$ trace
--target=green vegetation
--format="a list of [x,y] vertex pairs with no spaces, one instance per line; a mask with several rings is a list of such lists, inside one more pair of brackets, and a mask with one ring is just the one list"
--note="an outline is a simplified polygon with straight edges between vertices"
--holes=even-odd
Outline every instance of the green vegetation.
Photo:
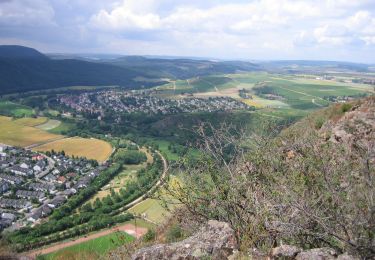
[[183,231],[181,227],[177,224],[173,224],[168,230],[167,235],[166,233],[166,238],[168,242],[176,242],[183,237]]
[[152,221],[153,223],[162,224],[170,214],[163,206],[163,205],[162,201],[155,199],[153,199],[149,198],[138,204],[129,210],[130,213],[140,216],[141,215],[143,216],[148,220]]
[[27,106],[21,105],[8,101],[0,101],[0,115],[2,115],[19,118],[24,117],[30,117],[35,115],[33,109]]
[[73,130],[76,127],[74,123],[67,122],[63,121],[57,127],[47,130],[50,132],[56,134],[60,134],[65,135],[69,133],[69,131]]
[[87,255],[91,257],[98,258],[104,255],[111,250],[127,243],[134,241],[134,238],[124,232],[116,232],[111,234],[90,240],[70,247],[65,248],[56,252],[51,253],[46,255],[43,255],[37,258],[39,260],[47,260],[60,259],[60,257],[74,256],[83,256]]
[[[370,209],[374,207],[374,192],[375,178],[373,178],[374,164],[369,163],[374,157],[374,140],[372,131],[363,132],[363,125],[373,124],[374,97],[367,100],[350,104],[337,104],[327,109],[312,114],[307,118],[283,131],[274,138],[258,136],[239,135],[235,130],[229,127],[213,130],[213,135],[202,133],[203,144],[200,158],[192,163],[186,160],[180,165],[182,185],[165,187],[167,193],[182,203],[191,217],[205,220],[214,219],[229,223],[237,235],[241,249],[257,248],[265,253],[281,243],[306,248],[332,247],[339,252],[345,252],[363,258],[373,258],[375,254],[373,246],[374,241],[373,214]],[[349,143],[343,136],[341,141],[332,142],[328,139],[335,136],[336,129],[347,129],[347,137],[354,136]],[[352,107],[358,107],[349,116],[343,117]],[[319,129],[328,119],[330,124],[323,129]],[[223,151],[222,147],[231,147],[230,153]],[[367,116],[362,115],[366,110]]]
[[122,162],[122,164],[139,164],[147,161],[147,158],[145,153],[143,152],[131,150],[127,150],[120,148],[117,152],[115,156],[114,155],[114,160],[117,162]]

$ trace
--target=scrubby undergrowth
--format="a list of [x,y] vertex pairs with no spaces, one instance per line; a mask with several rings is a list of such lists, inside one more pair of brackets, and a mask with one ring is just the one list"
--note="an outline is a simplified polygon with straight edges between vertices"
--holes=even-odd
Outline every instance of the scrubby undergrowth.
[[284,131],[275,138],[263,138],[251,136],[244,136],[229,129],[214,130],[212,135],[206,136],[205,129],[201,129],[203,157],[191,164],[185,162],[180,166],[184,177],[181,186],[169,187],[168,192],[179,200],[192,216],[201,221],[213,219],[230,223],[234,230],[243,250],[255,247],[267,252],[272,248],[283,243],[294,245],[307,249],[328,246],[340,251],[365,258],[375,257],[375,116],[375,97],[348,104],[336,105],[314,114]]

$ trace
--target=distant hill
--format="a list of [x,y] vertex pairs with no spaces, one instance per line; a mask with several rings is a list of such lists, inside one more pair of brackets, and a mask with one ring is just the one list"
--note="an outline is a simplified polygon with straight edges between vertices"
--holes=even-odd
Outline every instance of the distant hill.
[[262,68],[255,64],[249,62],[235,61],[217,61],[193,59],[174,59],[148,58],[141,56],[127,56],[119,58],[105,61],[105,63],[127,68],[131,67],[134,71],[142,72],[152,77],[156,77],[178,79],[183,79],[212,74],[229,73],[235,73],[241,71],[250,71],[259,70]]
[[273,71],[275,70],[279,70],[301,72],[317,72],[327,70],[341,71],[362,72],[367,72],[371,69],[371,65],[367,64],[350,62],[334,61],[326,61],[296,60],[282,60],[278,61],[264,61],[259,63],[264,69]]
[[127,88],[138,88],[143,85],[149,85],[149,82],[136,81],[133,79],[144,74],[128,69],[108,64],[102,64],[73,59],[57,60],[53,60],[33,49],[20,46],[0,46],[0,93],[7,93],[20,92],[32,90],[48,89],[78,85],[90,86],[117,85]]
[[136,89],[142,87],[149,87],[165,83],[160,78],[188,78],[201,75],[225,73],[231,73],[242,71],[259,70],[258,66],[248,62],[223,62],[203,60],[175,59],[154,59],[137,56],[127,56],[118,58],[102,59],[94,60],[83,57],[78,57],[74,55],[52,55],[53,58],[47,56],[34,49],[22,46],[7,45],[5,46],[0,46],[0,94],[38,90],[80,85],[87,86],[94,86],[117,85],[129,89]]
[[32,59],[45,60],[49,59],[46,56],[34,49],[22,46],[12,45],[0,45],[0,59],[6,58],[7,59]]

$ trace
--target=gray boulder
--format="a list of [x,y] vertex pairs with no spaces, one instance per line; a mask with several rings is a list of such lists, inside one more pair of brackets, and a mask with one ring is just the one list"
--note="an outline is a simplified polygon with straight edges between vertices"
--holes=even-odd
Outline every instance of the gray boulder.
[[209,221],[206,225],[199,230],[196,234],[180,242],[169,244],[162,244],[142,249],[136,252],[132,257],[133,260],[164,259],[178,260],[187,259],[200,259],[204,258],[215,259],[228,259],[238,248],[238,246],[234,230],[227,223],[215,221]]
[[327,260],[336,259],[337,254],[336,251],[330,248],[314,248],[316,249],[307,250],[302,252],[297,255],[295,259],[298,260]]
[[272,249],[272,250],[271,254],[272,258],[279,259],[277,258],[288,259],[294,259],[297,255],[299,253],[302,251],[301,249],[295,246],[286,245],[282,245],[280,246]]

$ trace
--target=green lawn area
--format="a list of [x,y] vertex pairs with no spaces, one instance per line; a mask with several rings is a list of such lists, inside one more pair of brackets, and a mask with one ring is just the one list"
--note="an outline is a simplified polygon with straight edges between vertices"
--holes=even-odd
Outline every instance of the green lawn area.
[[158,200],[149,198],[130,209],[129,208],[129,212],[130,212],[137,215],[143,215],[147,219],[155,223],[159,224],[163,223],[166,218],[167,217],[168,217],[170,213],[164,208],[162,206],[161,202]]
[[34,115],[35,113],[33,109],[29,107],[11,102],[9,101],[0,101],[0,114],[3,115],[15,117],[30,117]]
[[67,134],[65,133],[72,129],[75,128],[75,124],[74,123],[62,122],[58,125],[58,126],[49,130],[50,133],[59,134]]
[[129,235],[124,232],[116,232],[111,234],[94,239],[85,242],[69,247],[63,249],[56,252],[41,256],[36,259],[40,260],[44,259],[48,260],[59,259],[70,259],[69,256],[73,258],[73,256],[92,259],[98,258],[104,255],[111,250],[129,242],[134,241],[134,237]]
[[159,140],[153,139],[149,141],[151,141],[158,145],[159,149],[164,156],[165,156],[167,160],[172,161],[176,161],[180,158],[178,154],[174,153],[171,152],[168,148],[168,147],[171,143],[169,141],[163,140]]

